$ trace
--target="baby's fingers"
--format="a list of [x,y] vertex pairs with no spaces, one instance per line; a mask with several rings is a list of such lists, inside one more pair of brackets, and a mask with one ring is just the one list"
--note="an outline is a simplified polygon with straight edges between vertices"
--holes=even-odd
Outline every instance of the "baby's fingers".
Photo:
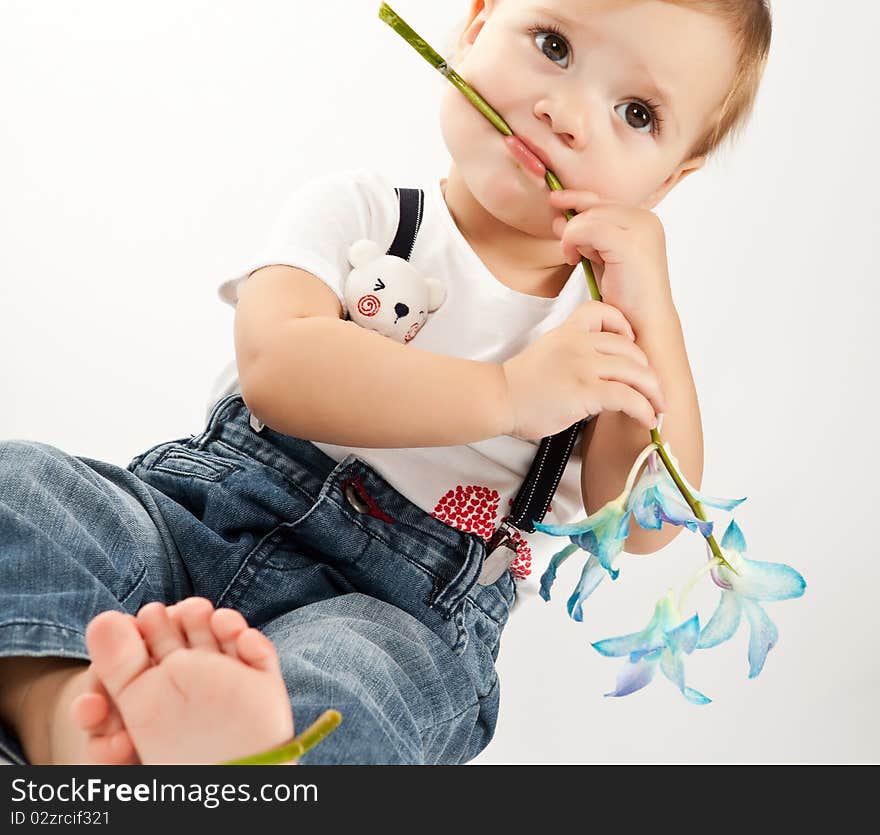
[[551,205],[558,209],[567,210],[572,210],[577,213],[581,213],[587,209],[596,205],[601,201],[599,195],[586,191],[580,191],[572,189],[562,189],[564,190],[551,191],[550,196]]
[[623,383],[615,381],[600,381],[604,410],[623,412],[643,425],[649,430],[657,427],[657,418],[654,409],[649,400],[633,388]]
[[612,305],[594,300],[590,300],[581,305],[568,317],[567,322],[577,328],[589,332],[605,331],[619,334],[631,340],[635,340],[635,334],[630,324],[622,312]]
[[593,338],[592,345],[595,351],[603,354],[623,356],[643,366],[648,366],[649,362],[646,354],[631,338],[615,333],[598,333]]
[[621,356],[603,356],[599,370],[599,375],[602,380],[622,383],[632,388],[643,398],[648,400],[654,412],[659,413],[665,411],[666,407],[658,376],[652,368],[632,361],[630,358]]

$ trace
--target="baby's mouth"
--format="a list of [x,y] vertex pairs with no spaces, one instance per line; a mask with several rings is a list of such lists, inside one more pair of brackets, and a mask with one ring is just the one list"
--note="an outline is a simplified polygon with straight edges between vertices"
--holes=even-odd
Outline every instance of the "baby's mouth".
[[543,181],[547,170],[543,162],[515,135],[503,137],[503,139],[510,152],[523,168]]

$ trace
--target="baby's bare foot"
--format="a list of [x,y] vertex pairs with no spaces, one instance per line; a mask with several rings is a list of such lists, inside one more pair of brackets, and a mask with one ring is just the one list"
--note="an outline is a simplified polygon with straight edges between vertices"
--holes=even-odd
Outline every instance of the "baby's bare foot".
[[[72,700],[69,709],[69,715],[75,726],[85,733],[81,763],[115,765],[140,764],[140,760],[119,712],[91,664],[85,673],[79,695]],[[122,617],[128,617],[134,624],[134,617],[117,612]]]
[[[273,644],[256,629],[250,629],[241,614],[229,609],[214,610],[211,602],[203,598],[190,598],[175,605],[171,617],[163,603],[151,603],[141,609],[136,618],[117,612],[104,612],[90,622],[86,636],[94,672],[104,688],[108,719],[117,713],[142,763],[216,763],[239,758],[279,745],[293,736],[293,717]],[[94,738],[121,745],[118,730],[108,735],[104,727]],[[90,693],[94,717],[101,715],[100,694]],[[76,708],[80,721],[86,711],[81,696]]]

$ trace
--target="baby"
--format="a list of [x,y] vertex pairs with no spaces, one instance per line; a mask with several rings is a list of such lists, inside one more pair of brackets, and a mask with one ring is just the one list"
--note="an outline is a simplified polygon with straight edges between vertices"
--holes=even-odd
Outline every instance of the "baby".
[[[399,211],[392,184],[372,171],[346,172],[316,179],[292,195],[266,248],[222,293],[235,306],[235,374],[213,406],[203,435],[162,444],[135,458],[126,470],[38,444],[11,441],[0,445],[0,718],[0,752],[29,763],[220,762],[280,744],[330,706],[342,712],[342,725],[301,761],[456,763],[474,758],[492,738],[500,700],[494,661],[516,588],[510,568],[492,583],[477,583],[489,539],[531,464],[537,442],[590,416],[552,502],[550,523],[570,523],[615,498],[658,413],[688,482],[700,487],[703,449],[699,407],[668,276],[663,227],[651,209],[746,122],[770,48],[770,14],[762,0],[473,0],[452,64],[504,118],[524,144],[515,151],[451,84],[442,98],[441,127],[452,162],[445,179],[427,178],[422,224],[412,255],[413,266],[445,281],[449,297],[409,345],[399,344],[347,321],[343,290],[348,245],[362,237],[391,244]],[[632,527],[625,551],[653,554],[681,530],[667,525],[658,532]],[[519,569],[559,548],[559,542],[539,534],[519,540]],[[579,258],[592,261],[604,301],[591,301]],[[554,170],[566,189],[551,193],[542,175]]]

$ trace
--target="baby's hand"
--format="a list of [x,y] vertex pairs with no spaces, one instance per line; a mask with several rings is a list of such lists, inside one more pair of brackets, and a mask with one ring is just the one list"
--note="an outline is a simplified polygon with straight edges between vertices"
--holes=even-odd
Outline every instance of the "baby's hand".
[[507,386],[506,408],[510,435],[534,441],[562,431],[587,416],[607,410],[625,412],[649,429],[656,425],[655,414],[666,410],[657,374],[649,365],[645,353],[635,344],[633,331],[623,314],[610,304],[590,300],[576,309],[563,324],[543,335],[523,351],[502,364]]
[[651,210],[602,201],[593,193],[566,189],[550,193],[551,206],[560,210],[574,210],[577,214],[569,222],[561,215],[553,224],[554,233],[560,237],[566,263],[577,264],[582,256],[593,262],[603,301],[618,308],[640,332],[659,316],[664,316],[674,309],[669,281],[664,229],[659,219]]

